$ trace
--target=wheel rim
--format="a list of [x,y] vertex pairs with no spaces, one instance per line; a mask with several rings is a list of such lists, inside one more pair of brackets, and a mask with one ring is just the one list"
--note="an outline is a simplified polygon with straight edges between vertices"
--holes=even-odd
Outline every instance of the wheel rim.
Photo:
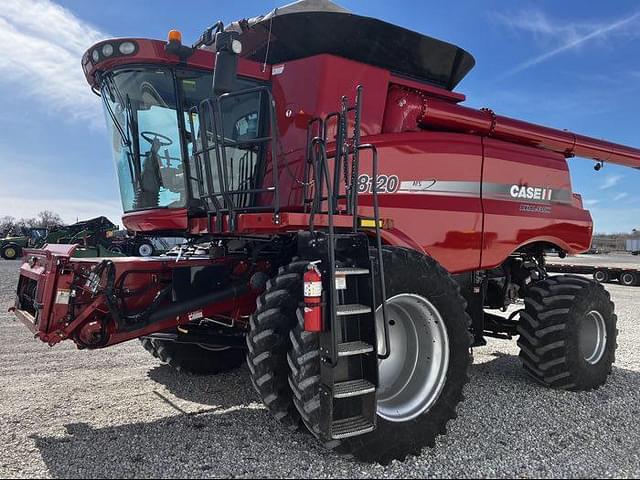
[[138,251],[141,257],[142,256],[151,256],[152,252],[152,247],[148,244],[143,244],[139,246]]
[[[392,422],[405,422],[417,417],[429,409],[439,397],[445,384],[449,362],[449,342],[446,327],[440,314],[433,304],[423,297],[415,294],[399,294],[387,300],[387,312],[391,350],[389,358],[379,360],[379,384],[377,402],[377,412],[380,417]],[[378,343],[378,353],[384,353],[385,348],[382,311],[380,306],[376,312]]]
[[13,258],[16,256],[16,252],[15,249],[10,247],[5,250],[5,255],[9,258]]
[[581,322],[579,330],[579,346],[586,362],[590,364],[596,364],[601,360],[605,352],[607,339],[605,319],[600,312],[592,309]]
[[604,273],[605,272],[597,271],[595,275],[595,279],[600,282],[604,282],[606,277]]
[[622,277],[622,283],[626,285],[630,285],[633,284],[635,279],[633,275],[629,273],[625,273]]

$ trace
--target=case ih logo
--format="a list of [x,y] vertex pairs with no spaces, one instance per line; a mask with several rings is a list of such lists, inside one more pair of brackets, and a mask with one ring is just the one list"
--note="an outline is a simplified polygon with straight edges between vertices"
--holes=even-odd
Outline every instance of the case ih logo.
[[513,198],[533,200],[550,201],[552,200],[552,196],[553,190],[549,188],[535,187],[524,186],[518,185],[512,185],[510,189],[510,194]]

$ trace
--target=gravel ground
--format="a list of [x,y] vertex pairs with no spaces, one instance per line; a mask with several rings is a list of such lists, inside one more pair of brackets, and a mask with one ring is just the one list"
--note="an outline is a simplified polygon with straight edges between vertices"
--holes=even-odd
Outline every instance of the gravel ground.
[[640,289],[608,285],[618,308],[620,334],[617,362],[608,384],[594,393],[572,393],[546,390],[526,378],[518,362],[516,342],[490,341],[488,346],[475,350],[465,402],[459,407],[459,418],[451,423],[448,435],[440,438],[434,449],[425,449],[421,456],[385,467],[349,461],[320,448],[304,433],[291,434],[280,428],[261,405],[250,384],[246,369],[215,377],[188,377],[159,364],[135,342],[95,352],[77,351],[69,341],[52,348],[32,339],[27,329],[4,310],[11,303],[18,272],[17,262],[0,261],[0,444],[0,477],[276,477],[591,477],[640,477],[640,327],[636,319],[640,308]]

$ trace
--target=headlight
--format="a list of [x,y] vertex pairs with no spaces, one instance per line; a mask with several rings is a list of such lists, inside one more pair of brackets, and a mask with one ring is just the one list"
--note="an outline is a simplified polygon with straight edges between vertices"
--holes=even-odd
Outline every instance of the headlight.
[[136,48],[135,44],[132,42],[122,42],[124,43],[120,44],[119,49],[120,53],[124,55],[129,55],[135,52]]
[[97,63],[99,59],[99,54],[98,50],[94,50],[92,53],[92,58],[95,64],[96,63]]
[[105,44],[102,48],[102,52],[103,56],[108,57],[112,55],[114,51],[114,49],[112,45],[110,44]]
[[240,55],[242,51],[242,43],[238,40],[233,40],[232,43],[232,50],[234,54]]

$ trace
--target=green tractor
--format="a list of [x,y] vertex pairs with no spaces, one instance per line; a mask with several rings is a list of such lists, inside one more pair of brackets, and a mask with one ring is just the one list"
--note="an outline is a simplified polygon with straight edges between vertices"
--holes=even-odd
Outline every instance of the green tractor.
[[22,250],[25,248],[39,248],[45,244],[44,239],[46,239],[49,234],[49,230],[46,228],[31,228],[23,227],[20,234],[10,234],[0,240],[0,256],[5,259],[12,260],[22,256]]

